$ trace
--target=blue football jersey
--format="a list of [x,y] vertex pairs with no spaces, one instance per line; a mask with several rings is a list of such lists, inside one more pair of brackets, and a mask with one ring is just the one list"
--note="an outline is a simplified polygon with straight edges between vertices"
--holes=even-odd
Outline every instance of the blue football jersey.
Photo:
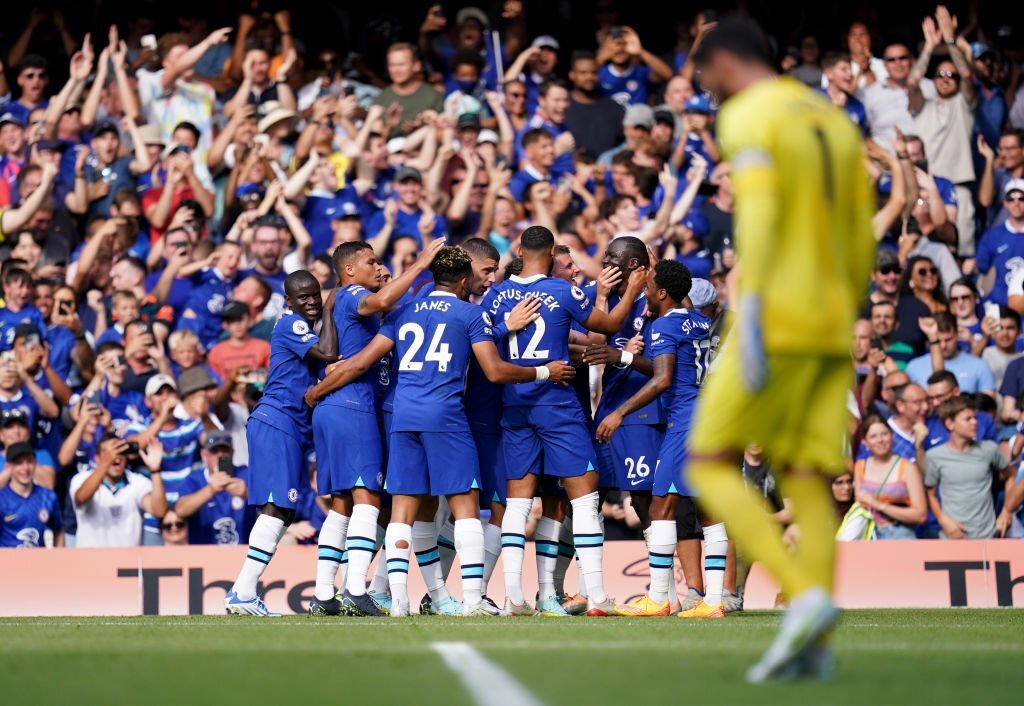
[[37,428],[41,415],[38,405],[26,388],[22,386],[11,398],[0,397],[0,413],[17,412],[26,418],[30,434],[33,441],[37,438]]
[[31,323],[36,325],[40,332],[42,338],[45,339],[48,327],[40,311],[33,306],[25,306],[16,313],[5,307],[0,307],[0,350],[8,350],[13,346],[14,338],[14,331],[17,325],[24,323]]
[[318,381],[317,375],[321,366],[319,361],[306,360],[307,353],[320,340],[303,317],[288,311],[277,322],[271,336],[270,368],[265,389],[251,416],[304,441],[311,433],[311,409],[304,404],[303,396],[307,389]]
[[123,436],[126,428],[130,425],[146,427],[150,424],[151,420],[150,414],[143,395],[136,391],[122,389],[118,395],[112,395],[105,383],[99,392],[99,401],[102,406],[109,411],[111,418],[111,425],[116,436]]
[[186,307],[179,321],[179,328],[185,328],[194,331],[208,350],[215,344],[223,331],[221,313],[226,303],[231,299],[238,276],[230,280],[224,278],[216,268],[207,268],[193,276],[193,287],[186,303]]
[[650,69],[645,65],[631,65],[625,72],[621,73],[609,63],[602,66],[598,71],[599,85],[600,92],[625,107],[635,104],[648,104],[650,78]]
[[49,489],[34,485],[28,497],[23,497],[14,492],[9,485],[0,490],[0,547],[6,548],[17,547],[31,548],[44,546],[44,532],[49,529],[55,532],[63,529],[61,510],[56,493]]
[[[610,413],[631,397],[651,379],[628,366],[614,365],[610,364],[605,366],[602,381],[602,395],[595,414],[595,423],[599,423]],[[608,344],[613,347],[622,350],[637,333],[644,333],[645,351],[649,350],[651,325],[644,315],[647,304],[646,296],[641,293],[634,302],[629,315],[622,327],[614,336],[609,337]],[[622,424],[660,424],[664,422],[660,400],[657,398],[649,404],[624,418]],[[608,298],[608,308],[612,309],[619,304],[619,295],[614,291]],[[596,295],[596,283],[590,283],[583,289]]]
[[[246,542],[252,523],[250,516],[256,513],[251,512],[245,498],[232,495],[223,489],[205,503],[195,514],[187,519],[189,544],[212,545],[236,545]],[[180,496],[190,495],[208,486],[209,474],[205,469],[189,476],[180,489]],[[241,468],[235,475],[247,481],[247,471]]]
[[[583,290],[562,279],[536,275],[525,279],[517,276],[510,277],[506,284],[494,297],[489,310],[495,322],[503,320],[520,300],[528,296],[538,296],[542,302],[538,319],[522,330],[507,337],[499,347],[506,361],[524,367],[538,366],[554,360],[570,361],[568,340],[573,321],[583,325],[593,311],[593,304]],[[504,406],[572,406],[580,404],[572,388],[543,382],[534,382],[504,386]]]
[[[344,359],[352,358],[365,348],[378,333],[381,323],[379,316],[375,313],[365,316],[358,314],[359,303],[372,292],[358,284],[350,284],[337,291],[333,315],[338,337],[338,353]],[[331,393],[320,403],[344,407],[375,414],[378,382],[382,368],[378,366],[372,366],[368,371],[347,385]]]
[[395,356],[398,360],[398,376],[394,404],[393,431],[470,431],[463,400],[469,363],[473,356],[472,347],[476,343],[493,341],[490,316],[480,307],[461,300],[451,293],[435,291],[402,309],[398,317],[386,323],[380,332],[395,342]]
[[674,354],[676,358],[671,385],[661,398],[668,423],[677,430],[688,429],[695,408],[700,386],[706,377],[710,360],[710,336],[711,320],[699,313],[682,309],[676,309],[657,319],[651,324],[650,347],[644,351],[652,361],[661,355]]
[[[465,400],[466,415],[471,426],[478,429],[495,432],[499,431],[502,412],[503,386],[492,382],[487,378],[477,361],[472,359],[468,373]],[[509,282],[504,281],[491,286],[485,293],[480,305],[489,315],[493,323],[498,323],[498,310],[500,294],[510,286]],[[495,334],[495,342],[501,352],[503,346],[502,339]]]

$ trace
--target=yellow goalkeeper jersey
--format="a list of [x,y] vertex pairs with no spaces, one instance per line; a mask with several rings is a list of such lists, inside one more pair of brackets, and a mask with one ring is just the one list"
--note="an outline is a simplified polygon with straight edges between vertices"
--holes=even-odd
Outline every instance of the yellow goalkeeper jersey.
[[739,292],[760,296],[765,350],[769,353],[817,353],[844,354],[849,351],[852,327],[872,269],[875,244],[872,231],[873,200],[864,164],[861,138],[853,122],[822,95],[787,77],[759,82],[724,102],[717,124],[724,159],[730,161],[735,201],[735,241],[740,260]]

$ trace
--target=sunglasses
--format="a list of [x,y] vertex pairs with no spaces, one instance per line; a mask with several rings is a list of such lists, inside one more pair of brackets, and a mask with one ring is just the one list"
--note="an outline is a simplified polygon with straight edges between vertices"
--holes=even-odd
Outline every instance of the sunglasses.
[[973,300],[973,295],[961,295],[959,296],[951,296],[950,299],[951,302],[968,301]]
[[1008,202],[1020,202],[1024,201],[1024,195],[1013,195],[1011,196],[1007,196],[1005,200]]
[[163,530],[177,529],[181,529],[185,527],[185,521],[180,521],[169,522],[160,524]]
[[938,275],[938,270],[932,266],[931,268],[923,268],[915,270],[915,275],[919,276]]
[[896,266],[888,265],[890,266],[884,266],[879,269],[879,273],[883,275],[890,275],[894,274],[898,275],[902,274],[902,267]]
[[959,79],[959,75],[953,72],[945,71],[936,72],[935,77],[941,79]]
[[899,55],[901,56],[886,57],[885,60],[886,63],[892,63],[899,62],[910,61],[911,57],[908,55]]

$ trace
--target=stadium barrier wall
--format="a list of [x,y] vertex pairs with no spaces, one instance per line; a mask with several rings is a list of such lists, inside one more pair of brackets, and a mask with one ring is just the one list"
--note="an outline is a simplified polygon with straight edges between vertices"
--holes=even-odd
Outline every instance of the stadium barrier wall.
[[[244,559],[245,547],[188,546],[115,549],[0,549],[0,573],[4,586],[0,593],[0,616],[78,615],[222,614],[223,599]],[[1024,605],[1024,543],[1014,540],[986,541],[919,541],[855,542],[838,545],[836,602],[844,608],[990,607]],[[313,593],[316,557],[316,546],[281,547],[264,576],[262,586],[269,608],[287,613],[302,613]],[[621,602],[646,591],[649,576],[646,551],[643,542],[611,542],[605,545],[606,592]],[[772,608],[775,604],[778,589],[756,565],[746,583],[747,608]],[[416,602],[425,591],[419,572],[413,568],[409,578],[410,597]],[[524,564],[524,586],[536,586],[534,557],[531,549]],[[500,564],[491,582],[493,599],[503,602]],[[569,591],[575,588],[576,572],[573,566],[566,581]],[[457,569],[448,585],[458,594]],[[682,587],[682,577],[677,566],[677,579]]]

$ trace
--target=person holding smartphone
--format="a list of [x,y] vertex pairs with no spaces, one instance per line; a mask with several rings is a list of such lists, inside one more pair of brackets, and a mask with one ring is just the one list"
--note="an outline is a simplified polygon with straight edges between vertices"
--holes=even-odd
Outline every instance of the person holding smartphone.
[[203,441],[201,453],[204,469],[190,474],[181,487],[179,497],[173,509],[179,517],[187,521],[189,544],[238,545],[248,535],[255,518],[255,510],[247,505],[247,468],[235,468],[232,458],[234,451],[231,433],[217,430],[209,432]]

